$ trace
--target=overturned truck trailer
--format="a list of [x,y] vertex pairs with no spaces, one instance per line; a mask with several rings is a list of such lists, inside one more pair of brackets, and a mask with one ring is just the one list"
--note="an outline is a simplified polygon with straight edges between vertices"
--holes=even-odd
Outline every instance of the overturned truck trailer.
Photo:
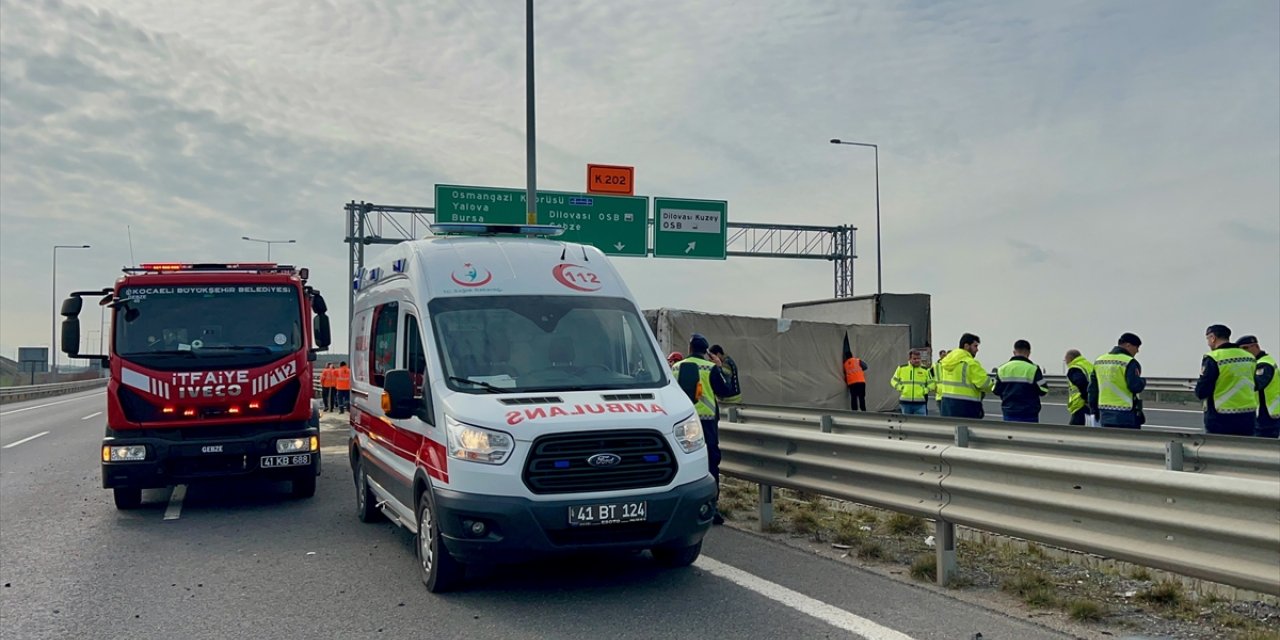
[[664,350],[686,352],[690,335],[701,333],[713,344],[720,344],[739,366],[744,404],[769,404],[834,409],[849,409],[849,399],[842,372],[846,342],[867,364],[867,407],[873,411],[888,411],[897,408],[898,395],[888,383],[896,367],[904,363],[910,339],[910,328],[905,325],[862,325],[725,315],[668,309],[646,310],[645,316]]

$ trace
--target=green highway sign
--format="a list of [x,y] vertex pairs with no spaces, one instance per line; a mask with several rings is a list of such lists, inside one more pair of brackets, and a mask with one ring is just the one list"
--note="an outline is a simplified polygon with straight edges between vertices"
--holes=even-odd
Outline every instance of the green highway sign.
[[[647,231],[648,197],[620,196],[538,190],[538,224],[550,224],[563,227],[565,231],[559,238],[566,241],[592,245],[610,255],[647,256]],[[435,185],[436,221],[508,224],[524,224],[526,220],[526,190],[517,189],[447,185]]]
[[728,201],[664,198],[654,197],[654,256],[659,257],[715,259],[726,259],[727,221]]

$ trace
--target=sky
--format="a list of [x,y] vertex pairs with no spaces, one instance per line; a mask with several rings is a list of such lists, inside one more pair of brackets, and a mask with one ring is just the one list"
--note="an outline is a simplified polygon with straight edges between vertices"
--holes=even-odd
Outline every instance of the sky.
[[[884,291],[932,294],[934,347],[951,347],[965,330],[980,335],[988,368],[1006,359],[1014,339],[1030,339],[1035,359],[1057,374],[1067,347],[1101,355],[1127,330],[1141,335],[1147,375],[1192,377],[1198,370],[1207,324],[1222,323],[1280,352],[1280,5],[1272,0],[1226,2],[1164,1],[896,2],[725,0],[537,1],[535,42],[538,186],[583,191],[588,162],[636,166],[636,194],[728,200],[731,221],[858,226],[854,294],[876,291],[875,164],[871,149],[828,144],[835,137],[878,144]],[[525,186],[525,4],[519,0],[201,0],[0,0],[0,354],[14,359],[18,346],[48,345],[52,326],[52,245],[91,244],[91,249],[58,252],[57,293],[108,286],[131,262],[262,260],[266,247],[239,238],[296,239],[272,250],[274,260],[311,267],[312,282],[328,295],[337,335],[345,335],[347,264],[342,204],[351,200],[431,207],[435,184]],[[641,305],[776,318],[783,303],[832,297],[833,268],[823,261],[734,258],[721,262],[619,257],[619,267]]]

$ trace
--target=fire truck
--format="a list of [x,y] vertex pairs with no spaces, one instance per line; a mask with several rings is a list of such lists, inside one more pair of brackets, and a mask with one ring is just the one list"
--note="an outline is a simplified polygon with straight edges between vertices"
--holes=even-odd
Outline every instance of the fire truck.
[[[319,291],[307,284],[308,270],[274,263],[150,264],[126,269],[113,288],[72,292],[62,305],[62,351],[72,357],[99,361],[109,368],[105,435],[101,449],[103,487],[112,489],[117,509],[132,509],[142,504],[142,490],[228,477],[253,477],[290,482],[294,498],[314,496],[320,465],[318,410],[312,406],[312,362],[331,343],[326,304]],[[112,329],[108,355],[81,355],[79,317],[85,296],[110,309]]]

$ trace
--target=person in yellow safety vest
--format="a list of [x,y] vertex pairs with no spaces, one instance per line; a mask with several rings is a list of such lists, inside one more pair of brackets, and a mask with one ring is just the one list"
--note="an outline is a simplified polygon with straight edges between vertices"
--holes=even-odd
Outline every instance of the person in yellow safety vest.
[[730,389],[730,395],[718,398],[720,401],[729,404],[741,403],[742,398],[738,367],[733,358],[727,355],[722,346],[717,344],[711,346],[709,353],[719,359],[723,376]]
[[928,415],[927,407],[928,393],[935,386],[930,370],[922,366],[919,352],[913,350],[909,354],[909,362],[895,369],[891,384],[900,394],[900,410],[903,415]]
[[1256,337],[1251,335],[1241,336],[1238,342],[1240,347],[1254,356],[1257,363],[1255,371],[1255,388],[1258,394],[1259,407],[1257,415],[1257,422],[1254,433],[1255,437],[1280,438],[1280,378],[1277,374],[1278,364],[1274,357],[1261,350]]
[[1068,392],[1067,407],[1070,416],[1069,425],[1086,425],[1086,416],[1091,414],[1087,402],[1089,381],[1094,369],[1093,364],[1086,359],[1078,349],[1071,349],[1064,355],[1064,364],[1067,369]]
[[985,415],[982,404],[982,396],[995,390],[993,381],[975,357],[979,350],[980,338],[974,334],[964,333],[960,339],[958,349],[950,351],[940,364],[940,376],[936,383],[942,396],[940,411],[944,417],[981,418]]
[[[703,336],[694,332],[689,343],[689,356],[675,365],[673,371],[679,385],[693,403],[701,424],[708,455],[709,471],[717,484],[717,503],[719,490],[719,466],[721,459],[718,434],[719,409],[716,398],[729,395],[730,389],[723,377],[719,356],[707,353],[711,343]],[[713,517],[713,524],[724,524],[724,519],[717,509]]]
[[1135,358],[1142,343],[1137,335],[1126,332],[1120,336],[1117,347],[1095,360],[1088,393],[1089,405],[1102,427],[1138,429],[1143,422],[1139,394],[1145,389],[1146,381],[1141,375],[1141,366]]
[[941,414],[942,395],[941,388],[937,383],[941,378],[941,362],[948,353],[948,350],[943,349],[938,351],[938,355],[937,360],[932,363],[930,370],[933,383],[935,402],[939,414]]
[[1230,341],[1231,330],[1224,325],[1216,324],[1207,328],[1205,337],[1210,350],[1203,358],[1201,372],[1195,388],[1196,397],[1204,401],[1204,425],[1207,433],[1252,436],[1255,430],[1258,405],[1255,380],[1256,360],[1253,355]]

